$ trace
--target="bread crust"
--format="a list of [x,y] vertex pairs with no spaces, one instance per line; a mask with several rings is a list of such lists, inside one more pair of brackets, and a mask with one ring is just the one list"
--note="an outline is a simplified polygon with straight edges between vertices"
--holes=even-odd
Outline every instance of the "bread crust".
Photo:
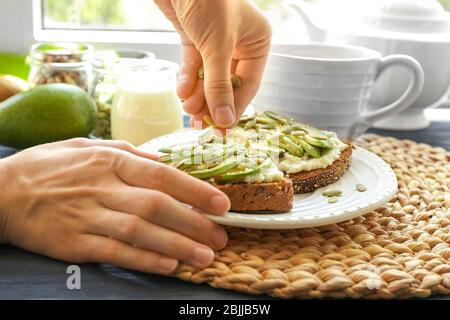
[[252,184],[242,183],[221,185],[219,184],[212,184],[217,188],[223,192],[229,197],[231,204],[231,211],[239,212],[252,211],[266,211],[278,213],[289,212],[293,206],[294,190],[292,181],[288,179],[284,178],[278,182]]
[[294,190],[295,194],[302,194],[312,192],[322,187],[326,186],[335,182],[346,173],[352,162],[353,145],[349,143],[347,148],[341,153],[340,157],[329,166],[323,169],[319,169],[291,174],[286,175],[286,178],[290,179],[293,183]]

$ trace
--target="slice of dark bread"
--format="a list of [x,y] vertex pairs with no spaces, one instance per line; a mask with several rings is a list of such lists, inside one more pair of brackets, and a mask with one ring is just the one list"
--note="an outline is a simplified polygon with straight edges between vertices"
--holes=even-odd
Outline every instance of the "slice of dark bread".
[[231,211],[239,212],[256,211],[267,211],[279,213],[289,212],[293,206],[294,191],[292,181],[284,178],[279,182],[250,184],[246,183],[228,184],[223,185],[219,184],[214,184],[214,186],[223,192],[229,197],[231,204]]
[[340,157],[329,166],[323,169],[318,169],[310,171],[286,175],[286,178],[290,179],[293,183],[294,190],[295,194],[300,194],[312,192],[322,187],[326,186],[335,182],[346,173],[352,162],[352,155],[353,147],[351,144],[341,153]]

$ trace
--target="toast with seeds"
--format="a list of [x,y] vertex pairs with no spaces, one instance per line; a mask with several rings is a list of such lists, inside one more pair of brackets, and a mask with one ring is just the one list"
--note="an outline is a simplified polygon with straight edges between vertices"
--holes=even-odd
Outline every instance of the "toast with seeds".
[[159,150],[166,154],[158,160],[184,171],[192,176],[212,184],[228,196],[231,203],[231,210],[238,212],[254,211],[287,212],[292,209],[294,193],[292,181],[286,179],[273,160],[266,153],[254,153],[246,149],[243,145],[230,143],[226,144],[220,143],[203,143],[197,144],[180,146]]
[[225,138],[214,136],[212,129],[205,132],[196,143],[159,150],[165,154],[159,160],[184,171],[193,176],[208,182],[227,194],[231,201],[231,210],[240,212],[255,211],[288,212],[292,209],[294,193],[307,193],[335,182],[348,170],[352,159],[352,145],[341,141],[335,133],[319,129],[272,112],[242,117],[237,127]]

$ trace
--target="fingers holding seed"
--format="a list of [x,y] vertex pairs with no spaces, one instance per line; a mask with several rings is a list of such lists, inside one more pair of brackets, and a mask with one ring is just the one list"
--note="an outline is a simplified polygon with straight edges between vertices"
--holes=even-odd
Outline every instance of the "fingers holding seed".
[[242,81],[240,77],[235,74],[232,74],[231,79],[231,83],[232,81],[233,88],[238,89],[242,87]]
[[[234,89],[237,89],[242,87],[242,81],[240,77],[235,74],[232,74],[231,77],[231,82]],[[204,67],[202,67],[198,69],[198,78],[202,80],[206,79],[205,78],[205,74]]]

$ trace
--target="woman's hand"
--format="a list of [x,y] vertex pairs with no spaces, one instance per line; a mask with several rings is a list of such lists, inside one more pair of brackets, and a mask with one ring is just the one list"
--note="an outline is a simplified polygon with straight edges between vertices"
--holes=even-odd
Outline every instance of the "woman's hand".
[[0,242],[9,243],[33,252],[74,263],[96,262],[113,264],[122,267],[150,273],[170,274],[176,270],[178,259],[198,267],[205,267],[212,263],[214,254],[211,248],[220,249],[226,245],[227,236],[224,230],[200,214],[181,205],[178,200],[210,213],[220,215],[229,210],[229,200],[224,194],[208,184],[170,167],[151,160],[153,156],[145,153],[124,142],[103,142],[84,139],[76,139],[32,148],[0,161]]
[[[260,83],[270,47],[271,33],[270,25],[256,7],[249,0],[155,0],[156,3],[173,24],[181,36],[183,47],[183,55],[178,83],[178,95],[184,102],[185,111],[192,115],[192,121],[202,121],[205,115],[210,114],[215,123],[221,127],[226,128],[234,126],[259,88]],[[233,91],[230,79],[231,71],[242,79],[242,87]],[[205,81],[199,80],[198,69],[204,64]]]

